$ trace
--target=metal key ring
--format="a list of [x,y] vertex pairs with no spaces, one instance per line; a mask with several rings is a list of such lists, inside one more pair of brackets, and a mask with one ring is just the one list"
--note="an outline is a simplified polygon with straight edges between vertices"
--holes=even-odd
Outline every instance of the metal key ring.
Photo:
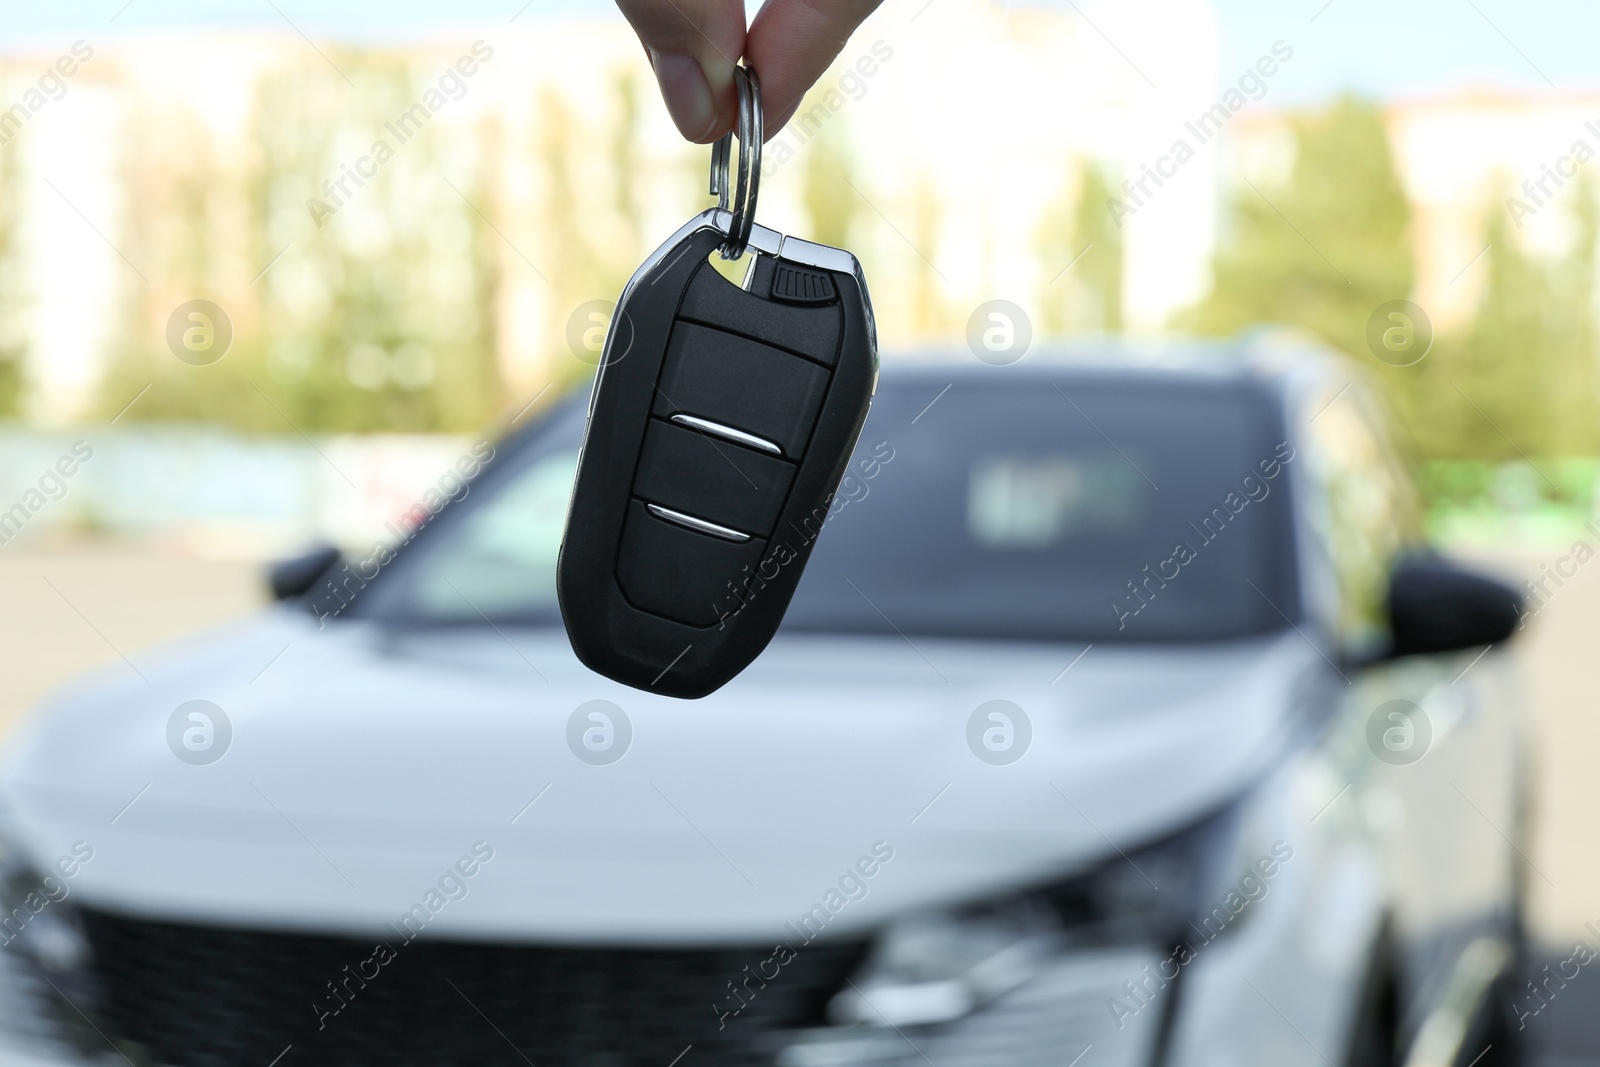
[[750,67],[736,66],[734,71],[739,103],[737,134],[740,144],[737,179],[730,210],[730,164],[732,133],[726,134],[713,147],[710,177],[710,193],[719,197],[719,208],[733,212],[727,239],[719,248],[724,259],[739,259],[746,250],[752,230],[759,189],[762,146],[764,141],[764,119],[760,86],[754,71]]

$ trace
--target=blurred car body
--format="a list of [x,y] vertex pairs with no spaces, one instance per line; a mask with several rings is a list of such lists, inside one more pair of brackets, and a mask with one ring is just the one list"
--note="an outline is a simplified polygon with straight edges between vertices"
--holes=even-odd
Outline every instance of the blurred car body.
[[1266,335],[1225,345],[1035,358],[1004,368],[941,359],[893,362],[780,638],[745,674],[705,701],[675,702],[601,680],[573,659],[555,610],[553,571],[584,415],[567,401],[502,443],[485,471],[399,550],[302,568],[273,610],[62,693],[13,742],[0,785],[7,885],[0,1064],[97,1062],[113,1053],[149,1064],[439,1063],[832,1065],[1454,1063],[1494,1045],[1485,1065],[1514,1057],[1494,993],[1518,950],[1524,783],[1518,687],[1488,643],[1505,634],[1442,563],[1414,616],[1458,593],[1459,627],[1409,647],[1391,623],[1397,568],[1421,540],[1411,492],[1357,372],[1337,358]]

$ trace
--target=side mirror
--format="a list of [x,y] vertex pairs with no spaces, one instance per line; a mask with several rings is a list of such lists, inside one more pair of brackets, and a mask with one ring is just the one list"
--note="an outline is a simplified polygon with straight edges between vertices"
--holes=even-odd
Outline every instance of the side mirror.
[[268,568],[267,577],[270,590],[274,599],[281,601],[303,596],[310,591],[317,581],[341,561],[341,552],[336,546],[322,545],[304,554],[274,563]]
[[1499,643],[1509,638],[1520,624],[1524,602],[1521,593],[1506,583],[1484,576],[1435,555],[1403,559],[1391,574],[1387,605],[1392,637],[1390,657],[1457,651]]

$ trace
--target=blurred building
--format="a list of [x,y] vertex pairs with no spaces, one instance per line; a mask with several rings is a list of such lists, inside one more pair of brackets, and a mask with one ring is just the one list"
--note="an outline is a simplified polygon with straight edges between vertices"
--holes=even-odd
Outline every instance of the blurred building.
[[[684,144],[668,122],[633,34],[623,22],[524,19],[468,37],[381,49],[312,45],[289,32],[198,32],[72,43],[0,61],[0,171],[0,372],[11,354],[23,363],[24,415],[51,424],[110,415],[139,395],[133,416],[212,417],[260,428],[460,430],[588,369],[568,323],[588,303],[611,300],[640,258],[705,203],[706,149]],[[1218,71],[1215,17],[1204,0],[1144,0],[1067,8],[890,0],[864,26],[769,149],[759,218],[769,226],[853,247],[868,266],[884,349],[959,342],[977,305],[1004,298],[1032,312],[1038,333],[1116,325],[1084,298],[1095,271],[1115,275],[1122,325],[1152,331],[1204,293],[1223,198],[1245,178],[1271,184],[1293,164],[1289,113],[1272,108],[1272,74],[1294,59],[1279,41],[1249,71]],[[1555,250],[1571,238],[1571,192],[1600,143],[1600,98],[1475,91],[1389,106],[1386,117],[1398,168],[1414,205],[1419,300],[1442,328],[1466,318],[1481,287],[1485,212],[1506,209],[1531,249]],[[167,350],[172,311],[192,298],[216,301],[231,319],[234,348],[206,387]],[[1081,201],[1092,170],[1113,217]]]
[[[309,44],[292,33],[200,32],[81,42],[0,61],[0,105],[20,117],[0,126],[0,270],[13,282],[0,297],[0,348],[22,355],[26,417],[52,424],[110,415],[138,394],[133,416],[211,417],[264,391],[281,410],[233,420],[270,429],[279,415],[313,427],[369,428],[347,412],[365,403],[379,412],[371,428],[465,428],[495,408],[587,371],[568,341],[568,319],[584,303],[612,298],[642,256],[703,204],[707,152],[676,137],[633,35],[622,21],[534,21],[531,16],[473,37],[381,49]],[[1072,301],[1076,257],[1092,243],[1068,226],[1090,164],[1117,181],[1156,160],[1215,99],[1216,29],[1203,0],[1151,0],[1063,9],[890,0],[855,37],[790,126],[769,145],[760,219],[780,229],[849,244],[868,265],[885,349],[960,339],[976,305],[999,297],[1035,310]],[[1114,230],[1128,324],[1151,329],[1203,291],[1217,198],[1209,148]],[[232,321],[233,347],[214,377],[234,380],[197,393],[165,341],[173,310],[192,298],[215,301]]]

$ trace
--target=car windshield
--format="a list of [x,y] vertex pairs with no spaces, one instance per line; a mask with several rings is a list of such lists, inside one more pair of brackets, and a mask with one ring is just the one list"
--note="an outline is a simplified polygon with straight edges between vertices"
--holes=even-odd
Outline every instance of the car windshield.
[[[785,630],[1048,640],[1203,641],[1268,632],[1296,616],[1286,469],[1294,460],[1270,400],[1260,389],[1225,379],[1049,372],[1004,368],[980,375],[895,374],[886,370],[865,429],[786,618]],[[575,405],[554,412],[405,553],[368,607],[423,623],[483,621],[558,625],[554,572],[584,417]]]

